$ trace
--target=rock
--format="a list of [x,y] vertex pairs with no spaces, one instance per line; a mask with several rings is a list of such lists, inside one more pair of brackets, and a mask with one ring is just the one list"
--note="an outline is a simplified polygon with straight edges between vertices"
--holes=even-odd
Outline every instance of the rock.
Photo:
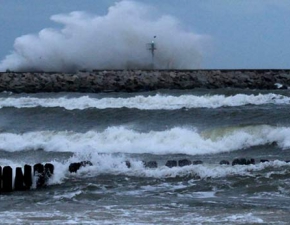
[[150,71],[134,70],[112,70],[108,71],[100,70],[94,70],[89,72],[81,71],[72,74],[66,73],[52,73],[42,72],[26,73],[4,72],[0,73],[0,91],[10,91],[18,93],[24,92],[28,93],[41,92],[45,91],[50,92],[59,92],[63,91],[78,92],[87,92],[124,91],[131,92],[162,89],[181,89],[204,88],[226,88],[224,87],[241,88],[270,89],[277,89],[277,83],[281,89],[286,89],[290,84],[290,70],[279,70],[275,71],[267,70],[192,70],[188,71],[180,70],[154,70]]
[[125,163],[127,167],[127,168],[131,168],[131,164],[130,161],[126,160],[128,161],[125,161]]
[[203,164],[203,161],[199,160],[195,160],[197,161],[192,161],[192,165],[198,165]]
[[147,168],[157,168],[158,166],[157,162],[155,161],[150,161],[146,162],[143,162],[144,166]]
[[221,160],[219,164],[222,165],[230,165],[230,162],[226,160]]
[[81,165],[81,163],[79,162],[77,163],[71,163],[69,166],[69,172],[71,173],[75,173],[80,169]]
[[165,165],[166,166],[170,168],[175,167],[177,167],[177,161],[175,160],[168,160]]
[[247,165],[247,160],[244,158],[237,158],[233,160],[232,165],[232,166],[237,165]]
[[250,165],[252,164],[253,166],[255,163],[255,159],[252,158],[246,161],[248,162],[245,164]]
[[82,167],[86,167],[87,165],[92,166],[93,164],[89,161],[80,161],[82,162],[71,163],[69,166],[69,172],[71,173],[75,173]]
[[269,162],[269,160],[265,159],[261,159],[260,162],[262,163]]
[[189,160],[187,159],[183,159],[178,161],[178,165],[181,167],[190,165],[193,163]]
[[172,78],[175,78],[176,77],[176,73],[172,71],[173,72],[169,72],[169,76]]

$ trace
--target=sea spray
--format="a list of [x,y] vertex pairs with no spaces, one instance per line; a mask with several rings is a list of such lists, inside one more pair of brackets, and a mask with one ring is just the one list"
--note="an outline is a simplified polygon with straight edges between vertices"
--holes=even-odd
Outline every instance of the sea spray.
[[200,35],[184,30],[177,19],[168,15],[152,15],[150,7],[146,5],[132,1],[121,1],[110,7],[107,14],[103,16],[93,15],[79,11],[51,16],[51,20],[59,24],[63,25],[63,29],[49,28],[43,29],[37,34],[30,34],[19,37],[15,40],[13,52],[5,57],[0,64],[0,71],[10,70],[17,71],[59,71],[72,72],[82,69],[122,69],[151,68],[151,54],[146,48],[146,43],[151,42],[154,36],[157,36],[156,40],[158,49],[155,55],[155,68],[162,69],[174,68],[175,69],[189,69],[198,68],[201,62],[203,47],[203,43],[208,41],[209,37],[204,35]]

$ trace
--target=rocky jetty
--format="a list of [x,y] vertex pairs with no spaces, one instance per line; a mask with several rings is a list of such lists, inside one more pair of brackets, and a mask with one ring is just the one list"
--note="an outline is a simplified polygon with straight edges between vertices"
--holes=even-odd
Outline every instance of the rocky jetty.
[[89,93],[102,92],[133,92],[154,90],[161,89],[183,89],[206,88],[210,89],[231,87],[232,88],[267,89],[287,88],[290,87],[290,70],[96,70],[92,71],[80,71],[73,74],[53,72],[13,72],[9,71],[0,73],[0,91],[11,91],[17,93],[26,92],[24,93],[47,92],[85,92]]

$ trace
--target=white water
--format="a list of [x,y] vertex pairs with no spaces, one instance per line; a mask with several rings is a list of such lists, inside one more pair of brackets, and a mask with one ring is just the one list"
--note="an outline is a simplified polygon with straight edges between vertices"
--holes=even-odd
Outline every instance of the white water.
[[[164,165],[160,165],[155,169],[145,168],[141,160],[127,158],[123,155],[99,154],[95,154],[91,153],[86,155],[81,154],[77,154],[70,158],[65,162],[51,161],[55,168],[53,176],[49,180],[48,184],[52,185],[64,183],[67,179],[78,178],[84,178],[95,177],[102,174],[121,175],[143,177],[166,178],[170,178],[188,176],[197,176],[201,179],[212,178],[219,178],[231,176],[255,176],[254,173],[267,169],[272,169],[268,172],[263,174],[264,178],[269,178],[268,176],[275,174],[288,173],[286,168],[290,168],[290,164],[283,161],[276,160],[264,163],[258,163],[255,165],[241,165],[233,166],[227,165],[209,164],[205,163],[201,165],[193,165],[182,167],[169,168]],[[84,160],[89,160],[94,164],[91,166],[81,167],[77,173],[69,173],[68,168],[70,163],[82,161]],[[6,161],[0,160],[1,165],[7,165],[11,166],[14,172],[16,167],[21,167],[26,163],[22,162]],[[125,161],[129,160],[131,164],[131,168],[127,168]],[[165,187],[161,186],[158,186],[153,189],[164,189]],[[284,167],[285,171],[276,170],[274,169]],[[177,188],[174,186],[166,186],[167,191],[170,188]],[[187,185],[195,185],[194,180]],[[32,187],[35,188],[35,182]]]
[[139,132],[122,127],[110,127],[103,131],[89,131],[85,133],[80,133],[65,131],[57,132],[49,131],[29,132],[21,134],[9,133],[0,133],[0,149],[11,152],[17,151],[43,149],[46,151],[69,152],[86,154],[109,153],[136,153],[140,154],[144,153],[161,154],[182,154],[195,155],[212,154],[224,152],[228,152],[260,145],[270,144],[276,142],[278,146],[284,149],[290,148],[290,128],[286,127],[275,127],[264,125],[258,126],[251,126],[240,128],[227,128],[200,133],[194,129],[182,128],[175,128],[163,131],[153,131],[146,133]]
[[[283,174],[288,173],[290,164],[282,161],[277,160],[264,163],[258,163],[254,165],[243,165],[233,166],[229,165],[207,164],[205,163],[201,165],[193,165],[182,167],[177,167],[169,168],[164,165],[159,165],[157,169],[144,168],[142,161],[130,160],[131,164],[131,168],[127,168],[123,157],[108,155],[96,155],[90,159],[94,166],[83,167],[76,173],[69,173],[68,171],[69,163],[62,164],[57,162],[52,162],[55,166],[55,172],[53,176],[49,181],[49,184],[59,184],[64,182],[64,179],[68,179],[76,177],[81,178],[95,177],[104,174],[133,176],[142,177],[165,178],[184,177],[193,176],[193,181],[190,185],[195,185],[194,181],[198,175],[199,179],[213,178],[221,178],[231,176],[247,176],[254,177],[256,173],[266,169],[271,171],[266,173],[262,173],[265,178],[269,179],[269,175],[278,174]],[[68,162],[77,162],[81,159],[77,157],[72,157]],[[164,189],[164,187],[157,186],[153,189]],[[166,186],[167,191],[169,187]],[[282,166],[284,169],[281,170]],[[276,171],[275,169],[280,169]]]
[[94,108],[100,109],[111,108],[120,108],[124,107],[129,108],[134,108],[144,110],[156,110],[160,109],[171,110],[183,108],[209,108],[230,107],[241,106],[250,104],[254,105],[271,104],[290,104],[290,98],[282,95],[269,93],[271,94],[261,94],[255,95],[237,94],[232,96],[218,95],[199,96],[191,95],[171,96],[163,95],[145,96],[139,95],[134,97],[124,98],[96,98],[85,96],[74,98],[68,98],[64,97],[56,98],[47,98],[25,97],[16,98],[14,97],[0,98],[0,107],[32,108],[35,107],[61,107],[68,110]]
[[[258,216],[254,215],[254,213],[244,213],[242,212],[234,214],[229,213],[221,215],[217,213],[213,213],[213,215],[202,215],[203,213],[195,209],[195,211],[190,211],[190,208],[184,208],[183,204],[180,209],[176,209],[176,204],[172,203],[171,206],[175,208],[175,212],[174,212],[167,206],[151,204],[149,205],[140,205],[127,209],[121,209],[113,205],[106,206],[106,207],[96,204],[95,208],[90,210],[77,210],[73,212],[62,211],[49,209],[39,211],[37,214],[34,212],[21,212],[15,211],[7,213],[0,213],[0,218],[3,223],[12,224],[17,217],[20,224],[39,224],[40,218],[46,222],[46,224],[115,224],[140,225],[163,224],[171,225],[169,224],[205,224],[206,221],[209,224],[267,224]],[[142,215],[143,217],[137,217],[136,215]],[[184,223],[184,221],[190,221],[190,223]],[[182,212],[175,213],[179,210]]]

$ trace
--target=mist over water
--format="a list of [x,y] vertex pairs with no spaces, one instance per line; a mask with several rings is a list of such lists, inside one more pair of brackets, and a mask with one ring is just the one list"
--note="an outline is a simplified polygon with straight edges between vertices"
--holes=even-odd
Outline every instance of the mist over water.
[[77,11],[66,14],[53,15],[50,19],[54,22],[63,26],[62,29],[52,28],[46,28],[35,34],[29,34],[16,38],[14,45],[14,51],[5,57],[0,64],[0,71],[10,70],[15,71],[53,71],[72,72],[82,69],[134,69],[151,68],[152,62],[151,52],[146,47],[146,43],[150,43],[155,35],[154,40],[156,44],[155,58],[154,63],[156,69],[190,69],[199,68],[202,59],[203,43],[207,42],[208,37],[184,30],[177,19],[169,15],[156,15],[156,10],[150,6],[135,2],[126,0],[117,3],[109,8],[107,14],[102,16],[98,15],[91,15],[85,12]]

